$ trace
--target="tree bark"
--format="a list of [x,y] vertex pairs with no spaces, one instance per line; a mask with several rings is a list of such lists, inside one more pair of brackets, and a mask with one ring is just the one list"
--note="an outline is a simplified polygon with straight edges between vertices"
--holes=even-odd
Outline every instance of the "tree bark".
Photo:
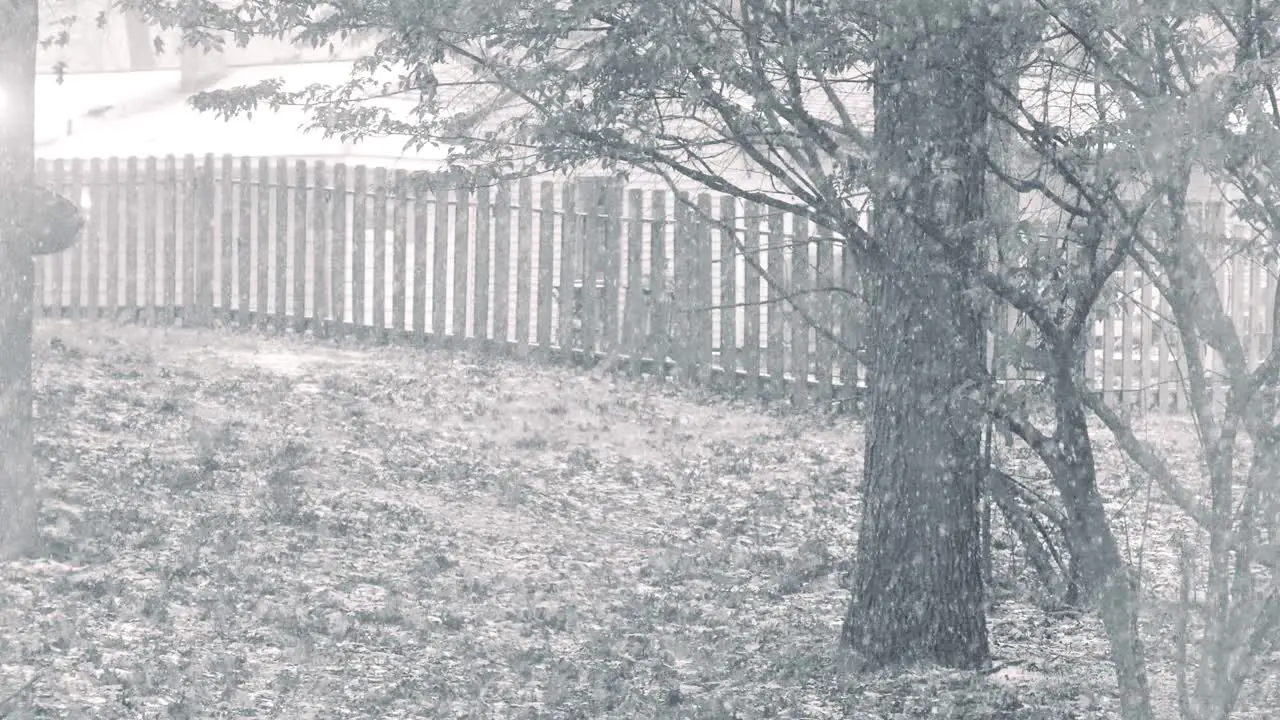
[[206,52],[203,48],[189,46],[184,43],[180,49],[179,65],[180,77],[180,91],[193,94],[205,90],[227,75],[227,61],[224,52],[211,50]]
[[37,502],[34,475],[32,421],[32,339],[33,262],[21,219],[30,216],[34,165],[34,96],[38,19],[38,0],[0,0],[0,92],[4,111],[0,119],[0,559],[13,558],[30,551],[35,542]]
[[865,496],[854,576],[854,594],[844,623],[844,640],[870,669],[926,661],[963,669],[984,666],[988,658],[979,510],[982,416],[957,400],[958,390],[982,371],[986,348],[979,308],[965,295],[970,283],[963,269],[980,263],[979,243],[966,230],[985,215],[983,144],[987,122],[985,91],[955,79],[987,77],[979,33],[942,17],[913,17],[909,8],[887,11],[877,42],[882,48],[875,71],[875,139],[879,157],[873,228],[885,270],[875,273],[869,359],[870,410],[865,461]]
[[124,22],[130,61],[130,70],[135,71],[143,71],[154,70],[157,64],[156,51],[151,38],[150,29],[146,21],[141,14],[133,10],[124,10]]
[[1085,408],[1072,374],[1077,362],[1074,349],[1064,348],[1055,353],[1056,375],[1054,379],[1057,459],[1049,468],[1067,516],[1068,543],[1082,580],[1079,588],[1085,601],[1097,603],[1100,617],[1109,640],[1120,696],[1121,716],[1127,720],[1149,720],[1153,717],[1144,648],[1138,624],[1138,588],[1121,553],[1096,482],[1096,463],[1088,430]]

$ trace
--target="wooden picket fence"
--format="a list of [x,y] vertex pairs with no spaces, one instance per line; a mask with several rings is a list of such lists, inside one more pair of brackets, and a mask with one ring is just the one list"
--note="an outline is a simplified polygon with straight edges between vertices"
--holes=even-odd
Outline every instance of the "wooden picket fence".
[[[89,226],[76,248],[37,260],[37,309],[42,317],[104,319],[151,324],[268,326],[328,336],[359,335],[376,339],[470,344],[505,351],[592,359],[803,404],[838,401],[853,396],[861,372],[853,352],[863,336],[859,273],[839,242],[790,214],[711,194],[677,197],[667,192],[526,180],[485,185],[441,175],[270,158],[171,157],[40,161],[40,180],[89,209]],[[1119,400],[1174,410],[1182,406],[1171,385],[1181,365],[1160,334],[1159,302],[1135,278],[1130,295],[1100,324],[1087,371]],[[1223,271],[1226,292],[1255,354],[1266,352],[1273,278],[1268,270],[1236,259]],[[1021,379],[999,350],[1018,336],[1019,320],[1011,315],[991,337],[997,365],[1013,381]]]

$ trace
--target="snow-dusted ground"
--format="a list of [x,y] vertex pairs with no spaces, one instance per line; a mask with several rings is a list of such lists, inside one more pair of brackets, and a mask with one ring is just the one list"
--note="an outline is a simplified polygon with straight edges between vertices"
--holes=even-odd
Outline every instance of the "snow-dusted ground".
[[[1115,718],[1114,677],[1096,616],[1047,615],[1023,597],[1024,560],[1008,548],[993,554],[1001,594],[990,614],[992,642],[1005,668],[991,677],[928,669],[852,677],[835,641],[849,594],[840,584],[856,545],[862,453],[861,427],[845,419],[772,413],[596,372],[393,346],[351,352],[300,338],[64,321],[40,323],[35,344],[37,431],[43,468],[41,530],[60,554],[8,564],[0,578],[0,623],[12,660],[0,666],[0,687],[21,688],[62,716],[118,716],[171,705],[178,696],[212,713],[264,716],[285,705],[294,717],[446,717],[484,706],[492,717],[518,717],[534,697],[543,716],[672,717],[671,688],[678,689],[691,717],[730,717],[730,707],[774,707],[805,718],[926,717]],[[1157,717],[1175,717],[1173,661],[1180,547],[1195,527],[1170,504],[1150,497],[1107,432],[1097,432],[1099,483],[1122,545],[1140,574]],[[1203,492],[1194,425],[1185,417],[1150,413],[1135,426],[1194,492]],[[1013,445],[1000,454],[1032,491],[1050,493],[1031,450]],[[1263,671],[1240,716],[1273,717],[1275,685]],[[626,706],[608,711],[605,699],[624,690]],[[963,713],[1000,702],[1000,713]],[[350,683],[353,672],[377,682]]]

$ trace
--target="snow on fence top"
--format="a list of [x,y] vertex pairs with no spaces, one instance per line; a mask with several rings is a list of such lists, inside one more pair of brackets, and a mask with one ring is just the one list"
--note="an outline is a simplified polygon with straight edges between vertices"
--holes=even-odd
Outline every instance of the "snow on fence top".
[[[861,278],[838,241],[805,220],[710,193],[684,194],[699,210],[693,213],[670,193],[602,183],[587,187],[551,178],[470,187],[446,175],[281,159],[186,157],[40,161],[41,179],[91,210],[86,238],[69,252],[40,259],[37,295],[42,314],[57,317],[121,317],[152,322],[271,324],[320,333],[353,333],[615,359],[708,382],[732,384],[801,402],[835,400],[855,392],[864,332]],[[1162,300],[1133,268],[1116,275],[1127,291],[1098,323],[1084,370],[1100,389],[1145,407],[1182,408],[1175,380],[1186,371],[1164,335]],[[1255,363],[1270,350],[1272,276],[1268,268],[1239,255],[1220,263],[1219,284]],[[995,320],[990,345],[997,371],[1014,383],[1031,377],[1017,362],[1029,339],[1013,314]],[[1214,213],[1219,236],[1235,229],[1220,213]]]

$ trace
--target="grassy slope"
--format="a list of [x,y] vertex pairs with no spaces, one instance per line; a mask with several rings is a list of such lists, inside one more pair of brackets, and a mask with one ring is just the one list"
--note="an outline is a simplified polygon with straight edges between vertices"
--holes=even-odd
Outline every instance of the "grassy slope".
[[1113,717],[1104,647],[1093,621],[1050,622],[1021,604],[1003,602],[991,619],[996,654],[1030,660],[1018,673],[978,679],[940,671],[858,678],[841,671],[835,641],[847,592],[840,588],[841,562],[853,552],[861,436],[853,424],[773,416],[656,387],[569,370],[408,348],[342,349],[288,339],[59,324],[42,327],[37,338],[38,449],[45,471],[45,558],[0,566],[0,700],[33,679],[11,703],[36,716],[91,717],[352,717],[1024,718]]

